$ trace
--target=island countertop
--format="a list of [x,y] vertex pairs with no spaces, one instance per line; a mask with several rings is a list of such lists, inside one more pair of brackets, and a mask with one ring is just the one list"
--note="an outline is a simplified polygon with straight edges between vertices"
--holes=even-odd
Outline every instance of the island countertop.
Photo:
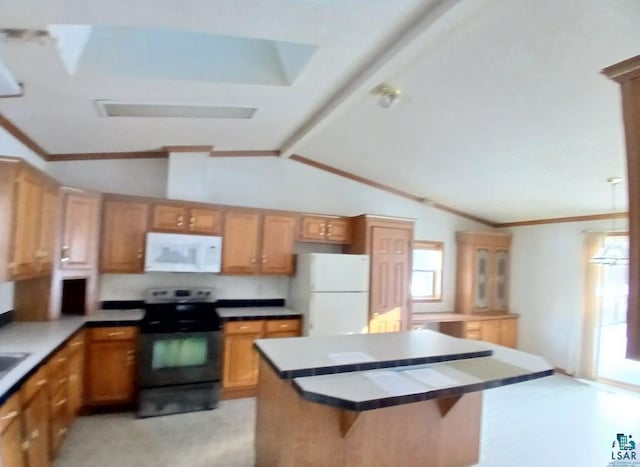
[[392,333],[321,336],[280,339],[260,339],[255,342],[255,346],[261,355],[270,365],[279,377],[283,379],[395,367],[406,365],[414,365],[491,356],[492,348],[483,343],[455,338],[430,330],[413,331]]

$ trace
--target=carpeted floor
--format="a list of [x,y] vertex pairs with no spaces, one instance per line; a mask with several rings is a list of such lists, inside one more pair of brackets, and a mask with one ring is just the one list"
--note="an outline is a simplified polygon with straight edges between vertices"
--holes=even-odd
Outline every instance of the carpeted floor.
[[[640,395],[606,387],[586,384],[565,376],[557,375],[548,378],[485,391],[481,440],[480,467],[526,467],[605,466],[611,461],[611,445],[617,433],[630,434],[640,439]],[[138,420],[130,413],[82,417],[74,423],[56,463],[56,467],[229,467],[253,466],[253,447],[255,407],[254,398],[221,402],[217,410]]]

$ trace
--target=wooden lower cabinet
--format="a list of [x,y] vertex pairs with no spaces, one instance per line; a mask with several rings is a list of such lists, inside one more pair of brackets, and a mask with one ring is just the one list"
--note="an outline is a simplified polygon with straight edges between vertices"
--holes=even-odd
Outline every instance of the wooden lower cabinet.
[[457,337],[485,341],[513,348],[517,348],[517,317],[506,317],[508,318],[481,319],[474,321],[440,322],[440,332]]
[[4,467],[26,467],[26,462],[25,455],[23,449],[23,434],[21,419],[21,411],[19,395],[15,394],[6,401],[0,408],[0,464]]
[[137,328],[131,327],[116,327],[94,328],[88,330],[87,342],[87,355],[88,359],[86,381],[87,390],[86,401],[88,405],[129,404],[133,402],[135,393],[135,357]]
[[23,406],[24,438],[27,447],[26,452],[27,463],[29,467],[45,467],[51,465],[50,458],[49,425],[49,421],[48,400],[46,388],[43,388],[35,394],[31,400],[25,402]]
[[222,398],[248,397],[255,394],[257,388],[259,371],[259,356],[253,345],[256,339],[269,338],[296,337],[300,335],[300,319],[274,319],[272,320],[257,320],[235,321],[226,323],[224,329]]

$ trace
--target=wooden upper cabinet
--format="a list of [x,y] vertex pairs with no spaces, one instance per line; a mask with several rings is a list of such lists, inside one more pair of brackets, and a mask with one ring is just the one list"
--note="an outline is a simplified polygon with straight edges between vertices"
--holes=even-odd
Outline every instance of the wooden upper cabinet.
[[492,312],[508,312],[509,265],[509,251],[511,236],[507,234],[497,233],[487,233],[457,232],[457,239],[456,311],[463,313]]
[[261,261],[261,272],[264,274],[275,274],[288,275],[293,273],[293,253],[295,221],[294,217],[274,215],[264,215],[263,234]]
[[260,214],[251,212],[227,212],[225,218],[225,225],[223,243],[222,266],[222,273],[231,274],[254,274],[259,271],[258,254],[259,250],[260,230]]
[[167,231],[181,233],[191,233],[217,235],[221,234],[221,212],[217,209],[201,207],[187,207],[180,205],[158,204],[153,207],[152,230]]
[[144,268],[144,253],[148,214],[148,203],[134,200],[106,199],[104,203],[104,212],[102,230],[102,242],[100,271],[106,273],[142,273]]
[[38,253],[39,271],[43,273],[51,273],[55,256],[54,252],[56,241],[57,226],[59,225],[59,187],[50,183],[46,183],[43,187],[42,193],[41,206],[39,249]]
[[96,195],[78,192],[68,192],[63,194],[63,217],[61,251],[61,268],[67,270],[77,270],[92,269],[96,265],[99,230],[100,198]]
[[185,230],[186,209],[181,206],[165,205],[155,205],[153,209],[153,214],[151,228],[155,230],[163,230],[181,232]]
[[40,243],[40,224],[43,189],[42,183],[36,172],[25,166],[18,175],[15,186],[14,213],[14,226],[13,259],[9,265],[13,278],[28,277],[38,273],[39,265]]
[[263,216],[254,212],[228,212],[225,217],[225,226],[223,244],[222,273],[233,274],[271,274],[288,275],[293,272],[293,249],[296,221],[294,217],[268,214]]
[[350,219],[344,218],[335,218],[312,216],[307,216],[302,218],[301,223],[300,239],[303,241],[316,242],[347,243],[351,243],[351,224]]

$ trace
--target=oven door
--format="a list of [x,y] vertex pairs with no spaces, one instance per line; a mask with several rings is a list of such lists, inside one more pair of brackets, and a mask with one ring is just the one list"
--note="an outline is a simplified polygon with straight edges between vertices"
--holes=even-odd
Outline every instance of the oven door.
[[216,331],[213,332],[193,332],[155,333],[139,334],[138,386],[144,388],[216,381],[220,379],[221,333]]

